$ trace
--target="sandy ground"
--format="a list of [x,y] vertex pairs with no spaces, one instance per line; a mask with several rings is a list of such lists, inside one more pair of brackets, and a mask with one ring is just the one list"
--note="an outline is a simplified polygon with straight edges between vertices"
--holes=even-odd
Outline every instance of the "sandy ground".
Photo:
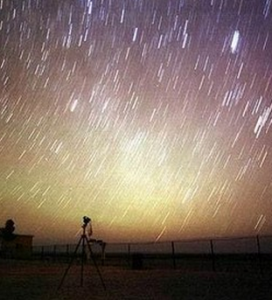
[[104,282],[106,286],[106,291],[104,289],[95,267],[91,265],[84,266],[83,286],[80,285],[81,274],[79,265],[74,265],[70,268],[60,289],[58,287],[68,265],[39,262],[7,261],[0,260],[0,299],[7,300],[27,300],[38,299],[36,300],[55,299],[197,299],[216,299],[221,300],[228,299],[259,300],[272,299],[272,293],[271,274],[263,274],[224,272],[185,272],[181,270],[142,270],[138,271],[113,267],[99,267]]

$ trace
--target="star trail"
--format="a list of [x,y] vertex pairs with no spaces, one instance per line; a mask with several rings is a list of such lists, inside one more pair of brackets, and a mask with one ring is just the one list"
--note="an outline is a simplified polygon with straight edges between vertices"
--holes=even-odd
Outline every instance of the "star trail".
[[33,234],[38,242],[68,241],[75,239],[84,214],[93,219],[94,236],[109,241],[157,241],[199,237],[271,234],[272,222],[272,34],[271,0],[68,0],[0,0],[0,219],[3,225],[6,219],[13,218],[18,232]]

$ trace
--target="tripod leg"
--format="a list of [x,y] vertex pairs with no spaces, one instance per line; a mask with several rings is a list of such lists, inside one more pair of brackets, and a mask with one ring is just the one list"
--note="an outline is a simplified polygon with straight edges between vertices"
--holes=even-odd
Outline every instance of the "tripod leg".
[[104,289],[105,290],[106,290],[106,286],[103,279],[97,264],[94,257],[93,252],[89,243],[88,244],[88,240],[87,242],[88,248],[90,252],[91,257],[97,272],[101,281],[102,285]]
[[80,245],[82,238],[83,237],[81,237],[77,245],[73,254],[70,262],[67,268],[66,269],[64,274],[59,285],[57,290],[59,290],[61,287],[70,268],[76,256],[76,254]]
[[81,278],[80,285],[82,288],[83,284],[83,280],[84,268],[85,252],[85,239],[83,235],[82,240],[82,246],[81,261]]

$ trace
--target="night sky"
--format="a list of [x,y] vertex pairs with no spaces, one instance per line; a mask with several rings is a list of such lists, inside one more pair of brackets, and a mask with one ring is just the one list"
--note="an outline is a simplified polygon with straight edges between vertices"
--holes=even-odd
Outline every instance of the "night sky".
[[4,226],[6,220],[11,218],[15,221],[17,233],[33,234],[35,243],[52,243],[76,240],[81,231],[82,217],[87,214],[92,220],[94,237],[110,241],[159,241],[192,238],[243,236],[272,234],[272,6],[272,0],[27,0],[0,0],[0,226]]

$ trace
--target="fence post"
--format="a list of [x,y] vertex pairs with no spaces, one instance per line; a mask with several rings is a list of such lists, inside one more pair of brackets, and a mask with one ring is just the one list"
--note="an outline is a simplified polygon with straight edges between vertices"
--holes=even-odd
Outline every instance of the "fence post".
[[261,249],[259,235],[256,236],[257,248],[258,252],[258,256],[259,268],[262,275],[263,272],[262,264]]
[[69,251],[70,248],[68,243],[66,246],[66,257],[67,261],[69,261],[70,249]]
[[56,261],[57,253],[57,247],[58,246],[54,245],[53,250],[53,261],[55,262]]
[[33,248],[34,249],[33,245],[32,244],[31,247],[31,251],[30,249],[31,253],[31,260],[33,260],[34,256],[33,258],[34,252]]
[[211,238],[210,243],[211,252],[212,266],[212,270],[215,271],[216,271],[215,267],[215,263],[214,248],[213,241]]
[[44,258],[44,246],[42,246],[41,249],[41,260],[45,259]]
[[106,246],[106,242],[102,242],[101,245],[101,262],[103,266],[105,265],[106,251],[105,250]]
[[130,265],[131,255],[131,246],[129,242],[128,244],[128,252],[127,259],[128,267]]
[[176,269],[176,262],[175,249],[175,245],[173,240],[171,243],[172,250],[172,254],[173,268]]

